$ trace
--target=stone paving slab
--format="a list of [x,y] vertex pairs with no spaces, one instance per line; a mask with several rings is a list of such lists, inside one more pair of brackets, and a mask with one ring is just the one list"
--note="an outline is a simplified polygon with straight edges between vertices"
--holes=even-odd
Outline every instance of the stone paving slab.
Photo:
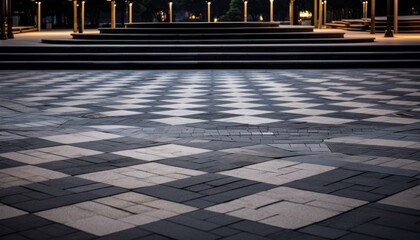
[[420,133],[420,69],[350,69],[346,70],[295,70],[105,71],[0,71],[0,239],[333,239],[419,239]]

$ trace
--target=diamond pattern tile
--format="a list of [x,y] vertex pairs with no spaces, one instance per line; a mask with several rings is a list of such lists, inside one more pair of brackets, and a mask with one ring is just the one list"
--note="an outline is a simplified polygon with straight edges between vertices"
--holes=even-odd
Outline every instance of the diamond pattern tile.
[[420,69],[369,69],[286,70],[141,70],[61,71],[1,70],[0,79],[0,239],[266,239],[419,239],[420,209],[418,205],[420,166],[420,83]]

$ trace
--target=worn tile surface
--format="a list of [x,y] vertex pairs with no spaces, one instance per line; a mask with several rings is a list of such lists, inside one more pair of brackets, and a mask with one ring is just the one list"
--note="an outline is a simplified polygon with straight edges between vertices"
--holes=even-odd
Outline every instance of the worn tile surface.
[[0,239],[6,239],[242,239],[420,239],[420,208],[419,204],[420,168],[420,69],[348,70],[260,70],[134,71],[0,71]]

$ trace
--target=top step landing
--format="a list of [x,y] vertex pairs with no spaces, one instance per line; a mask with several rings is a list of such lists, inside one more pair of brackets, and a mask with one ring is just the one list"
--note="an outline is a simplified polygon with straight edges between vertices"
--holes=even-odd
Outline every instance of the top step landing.
[[126,26],[128,28],[236,28],[259,27],[279,27],[281,23],[277,22],[209,22],[211,23],[205,22],[176,22],[172,23],[164,22],[140,22],[138,23],[127,23]]

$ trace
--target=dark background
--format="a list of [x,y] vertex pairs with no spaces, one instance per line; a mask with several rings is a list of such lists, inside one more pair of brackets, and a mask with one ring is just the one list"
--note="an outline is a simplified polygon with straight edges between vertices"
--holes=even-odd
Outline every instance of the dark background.
[[[42,24],[51,23],[54,28],[71,28],[73,21],[72,2],[68,0],[42,0]],[[207,21],[207,4],[205,0],[174,0],[173,7],[176,21]],[[133,0],[133,21],[162,21],[159,12],[165,14],[168,10],[168,0]],[[362,0],[328,0],[328,21],[345,19],[358,18],[362,18]],[[87,0],[85,5],[86,7],[86,26],[93,28],[109,23],[110,13],[110,2],[103,0]],[[36,5],[34,1],[28,0],[13,0],[13,15],[19,16],[19,25],[35,25],[34,17],[36,14]],[[234,5],[238,9],[232,12],[242,19],[243,13],[243,5],[242,0],[211,0],[212,18],[230,20],[224,16]],[[248,13],[250,20],[258,21],[261,15],[265,21],[269,19],[269,0],[248,0]],[[399,0],[399,15],[412,15],[419,14],[420,0]],[[288,21],[288,10],[289,0],[274,0],[274,17],[276,21]],[[117,6],[117,21],[121,27],[123,20],[127,21],[128,2],[125,0],[116,0]],[[314,0],[296,0],[295,5],[296,11],[303,10],[308,10],[313,13]],[[376,16],[384,16],[386,12],[386,0],[376,0],[377,7]]]

